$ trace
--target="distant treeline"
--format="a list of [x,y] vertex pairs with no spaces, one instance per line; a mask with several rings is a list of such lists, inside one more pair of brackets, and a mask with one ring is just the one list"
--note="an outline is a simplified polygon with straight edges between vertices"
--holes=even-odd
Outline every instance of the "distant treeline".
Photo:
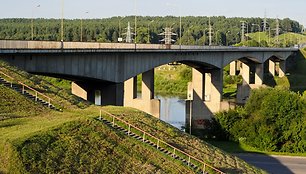
[[[112,42],[118,42],[118,38],[120,34],[123,38],[129,21],[133,32],[135,27],[134,22],[136,17],[132,16],[128,16],[126,17],[116,17],[101,19],[82,19],[64,20],[64,41],[81,41],[81,28],[83,28],[82,40],[85,41]],[[23,19],[0,19],[0,39],[27,40],[32,40],[32,20],[33,22],[34,40],[48,40],[57,41],[61,40],[60,36],[61,30],[61,19]],[[212,45],[232,45],[241,41],[241,21],[247,22],[246,33],[259,32],[259,24],[263,32],[263,18],[227,18],[223,16],[218,17],[211,17],[210,19],[212,27]],[[172,26],[172,31],[179,36],[180,30],[180,21],[179,17],[168,16],[164,17],[150,17],[137,17],[137,43],[148,43],[148,33],[150,33],[150,43],[160,43],[161,38],[158,34],[163,32],[163,28]],[[195,17],[190,16],[186,17],[182,17],[182,34],[181,43],[183,44],[202,45],[208,45],[209,21],[209,17]],[[291,32],[300,33],[303,27],[296,21],[286,18],[279,21],[280,33]],[[275,31],[277,24],[276,19],[269,18],[267,21],[267,27],[270,27],[271,35],[275,35]],[[176,38],[176,44],[179,43],[179,37]]]

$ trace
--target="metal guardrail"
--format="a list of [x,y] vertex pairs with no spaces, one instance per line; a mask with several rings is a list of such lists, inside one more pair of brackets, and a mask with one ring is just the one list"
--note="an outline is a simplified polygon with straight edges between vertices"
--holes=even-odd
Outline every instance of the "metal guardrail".
[[48,103],[48,107],[51,107],[52,106],[51,101],[52,101],[54,100],[49,97],[40,92],[39,92],[36,90],[23,83],[16,80],[12,77],[8,75],[1,71],[0,70],[0,74],[1,74],[10,79],[9,83],[11,84],[11,87],[13,87],[13,83],[14,81],[18,83],[18,84],[22,86],[22,93],[23,95],[26,91],[31,93],[35,96],[35,100],[36,102],[39,98],[42,99],[44,98],[47,103]]
[[128,135],[132,133],[136,134],[137,135],[143,137],[143,141],[149,140],[156,144],[157,148],[163,148],[169,150],[173,152],[172,156],[178,156],[186,160],[189,166],[192,163],[198,165],[198,166],[202,165],[203,166],[202,170],[203,174],[207,171],[207,169],[220,174],[225,174],[225,173],[218,169],[199,159],[175,147],[160,139],[129,123],[104,110],[100,109],[100,121],[102,118],[102,112],[106,114],[112,118],[108,121],[112,122],[113,127],[116,123],[118,126],[121,122],[121,126],[125,127],[128,131]]

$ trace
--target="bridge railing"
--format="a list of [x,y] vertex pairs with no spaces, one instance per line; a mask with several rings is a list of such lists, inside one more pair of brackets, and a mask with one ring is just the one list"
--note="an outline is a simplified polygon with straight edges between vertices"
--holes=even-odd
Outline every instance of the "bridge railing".
[[142,137],[142,141],[144,141],[148,140],[155,144],[157,148],[157,149],[162,148],[167,150],[172,153],[172,157],[177,156],[181,158],[186,160],[187,164],[189,165],[193,164],[197,166],[199,170],[201,170],[203,173],[210,172],[222,174],[226,174],[220,170],[201,160],[181,150],[158,138],[131,124],[102,109],[100,111],[100,121],[102,118],[102,112],[106,114],[108,117],[107,121],[111,121],[113,126],[117,125],[127,130],[128,130],[128,135],[132,133],[133,133],[141,137]]
[[220,51],[218,50],[233,51],[255,51],[253,50],[262,51],[291,51],[295,48],[277,48],[255,47],[245,47],[223,46],[207,46],[185,45],[176,45],[154,44],[145,44],[123,43],[109,43],[87,42],[70,42],[48,41],[28,41],[0,40],[0,49],[12,49],[16,50],[21,49],[43,49],[47,50],[72,49],[91,49],[96,50],[94,49],[115,50],[188,50],[200,50],[198,51],[205,50],[215,50]]
[[25,94],[27,92],[35,97],[35,101],[38,101],[40,99],[44,101],[48,104],[48,107],[51,107],[53,105],[55,106],[54,100],[42,93],[36,90],[21,82],[17,80],[16,80],[12,77],[1,71],[0,70],[0,74],[4,76],[6,81],[7,80],[10,84],[12,88],[14,86],[12,85],[16,83],[19,84],[21,86],[21,90],[22,94]]

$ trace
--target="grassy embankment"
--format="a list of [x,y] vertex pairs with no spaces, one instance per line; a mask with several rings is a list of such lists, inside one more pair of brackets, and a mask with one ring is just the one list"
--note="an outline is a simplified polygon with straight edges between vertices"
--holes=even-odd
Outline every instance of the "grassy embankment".
[[[0,173],[56,173],[65,172],[86,173],[86,172],[95,173],[193,173],[188,167],[184,166],[161,153],[155,151],[153,148],[149,147],[106,126],[94,119],[99,114],[99,107],[89,106],[79,101],[81,100],[74,101],[74,97],[55,87],[51,86],[38,76],[33,76],[5,65],[6,68],[10,68],[14,70],[10,75],[32,84],[38,89],[54,96],[56,92],[63,97],[55,97],[55,101],[60,101],[65,109],[61,112],[54,111],[44,108],[29,100],[10,89],[2,86],[0,87],[1,109],[2,113],[11,113],[10,117],[2,117],[0,124]],[[177,129],[161,121],[136,110],[117,107],[107,107],[105,109],[138,126],[152,134],[192,154],[229,173],[263,173],[263,171],[258,170],[250,166],[241,160],[222,151],[194,137],[181,132]],[[77,103],[85,109],[80,109],[72,104]],[[30,81],[35,78],[35,82]]]

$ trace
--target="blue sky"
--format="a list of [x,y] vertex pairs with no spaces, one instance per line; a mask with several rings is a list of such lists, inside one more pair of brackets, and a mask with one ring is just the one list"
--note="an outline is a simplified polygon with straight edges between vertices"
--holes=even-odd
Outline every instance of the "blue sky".
[[[181,15],[186,16],[216,16],[239,17],[264,17],[265,9],[267,12],[267,17],[272,18],[283,18],[288,17],[298,21],[306,27],[306,0],[255,0],[251,1],[245,0],[166,0],[64,0],[64,16],[71,19],[78,18],[104,18],[114,16],[118,16],[135,15],[135,1],[136,3],[136,11],[137,15],[150,16],[158,16],[173,15],[177,16]],[[43,18],[60,18],[61,14],[61,0],[0,0],[1,5],[0,18],[4,18],[23,17],[30,18],[31,16]],[[39,8],[35,7],[39,5],[41,6]]]

